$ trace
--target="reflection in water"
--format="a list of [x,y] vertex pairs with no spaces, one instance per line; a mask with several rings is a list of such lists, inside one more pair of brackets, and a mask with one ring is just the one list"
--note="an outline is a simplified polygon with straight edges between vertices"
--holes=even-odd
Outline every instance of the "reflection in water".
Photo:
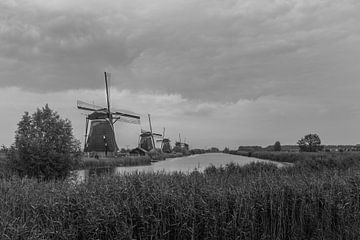
[[80,182],[88,177],[96,175],[97,176],[105,174],[119,174],[135,172],[152,172],[163,171],[169,173],[179,171],[186,173],[191,172],[195,170],[202,172],[208,167],[212,165],[216,167],[224,166],[232,162],[242,166],[248,164],[252,162],[264,162],[273,163],[280,167],[285,165],[281,163],[264,160],[242,156],[219,153],[210,153],[208,154],[194,155],[186,157],[175,158],[157,162],[150,165],[144,166],[125,167],[109,168],[101,168],[85,170],[81,170],[77,171],[78,179]]

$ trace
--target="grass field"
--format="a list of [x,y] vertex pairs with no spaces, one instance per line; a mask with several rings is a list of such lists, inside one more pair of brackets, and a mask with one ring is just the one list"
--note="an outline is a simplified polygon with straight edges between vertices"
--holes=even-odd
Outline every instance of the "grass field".
[[78,167],[79,169],[100,168],[109,167],[130,166],[147,165],[151,164],[151,158],[147,156],[140,156],[138,157],[126,157],[108,158],[104,158],[98,159],[94,158],[82,157],[81,161]]
[[204,173],[194,172],[190,175],[157,173],[144,173],[130,174],[113,177],[108,176],[91,178],[86,182],[75,185],[70,182],[39,182],[35,180],[13,178],[9,180],[0,180],[0,236],[4,239],[255,239],[357,239],[360,234],[360,169],[359,158],[350,159],[331,158],[297,162],[292,166],[279,169],[271,164],[255,163],[242,167],[231,165],[221,168],[209,167]]
[[78,169],[102,168],[109,168],[125,166],[131,166],[150,165],[152,161],[159,161],[164,160],[170,158],[174,158],[184,156],[180,153],[172,153],[168,154],[164,154],[151,156],[130,156],[111,158],[103,158],[97,159],[83,156],[78,167]]
[[286,162],[293,163],[299,161],[317,160],[334,159],[354,159],[352,158],[359,159],[360,157],[360,152],[282,152],[260,151],[249,152],[243,151],[231,151],[230,154],[246,156],[253,157],[261,159],[274,161],[279,162]]
[[0,177],[5,176],[6,174],[6,155],[4,153],[0,152]]

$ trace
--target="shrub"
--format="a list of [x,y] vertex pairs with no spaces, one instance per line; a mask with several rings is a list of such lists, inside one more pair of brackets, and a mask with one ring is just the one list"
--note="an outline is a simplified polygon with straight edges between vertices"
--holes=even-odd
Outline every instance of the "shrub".
[[300,151],[307,152],[316,152],[322,150],[321,142],[320,137],[316,134],[307,134],[307,135],[300,139],[297,143],[299,145]]
[[279,141],[276,141],[274,145],[274,151],[281,151],[281,145]]
[[31,115],[26,111],[18,125],[15,137],[15,142],[7,151],[9,169],[10,168],[20,176],[34,177],[45,180],[54,179],[61,179],[67,177],[78,161],[80,156],[80,144],[73,136],[71,122],[66,119],[61,119],[58,113],[52,110],[46,105],[41,109],[37,109],[37,111]]

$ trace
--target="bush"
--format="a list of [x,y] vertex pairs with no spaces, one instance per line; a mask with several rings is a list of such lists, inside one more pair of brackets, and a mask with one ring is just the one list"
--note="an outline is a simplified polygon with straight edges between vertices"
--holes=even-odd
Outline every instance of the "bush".
[[15,143],[7,150],[8,162],[9,168],[15,172],[21,177],[34,177],[45,180],[54,179],[62,179],[68,176],[77,163],[80,157],[80,142],[73,137],[71,122],[66,119],[61,119],[57,112],[53,111],[47,105],[43,108],[38,110],[30,116],[26,111],[18,125],[15,137]]
[[297,143],[299,145],[300,151],[305,152],[314,152],[321,151],[323,147],[321,146],[321,142],[320,137],[316,134],[307,134],[307,135],[300,139]]
[[274,145],[274,151],[281,151],[281,145],[279,141],[276,141]]

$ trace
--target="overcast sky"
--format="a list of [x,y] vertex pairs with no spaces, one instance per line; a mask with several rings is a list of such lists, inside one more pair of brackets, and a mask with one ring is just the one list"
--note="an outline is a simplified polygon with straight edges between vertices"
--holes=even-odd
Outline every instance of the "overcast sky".
[[[75,108],[77,99],[101,105],[105,103],[103,71],[112,72],[111,87],[111,96],[113,107],[131,110],[143,115],[141,128],[148,129],[146,114],[151,113],[154,129],[161,133],[164,126],[171,140],[176,140],[179,132],[194,147],[236,147],[240,145],[269,145],[278,140],[283,144],[295,144],[298,139],[308,133],[318,133],[324,144],[360,144],[360,0],[121,0],[0,0],[0,107],[1,113],[0,144],[11,145],[17,125],[24,111],[33,112],[47,103],[63,117],[72,121],[76,138],[83,139],[86,118]],[[120,123],[116,124],[118,145],[136,147],[140,126]]]

